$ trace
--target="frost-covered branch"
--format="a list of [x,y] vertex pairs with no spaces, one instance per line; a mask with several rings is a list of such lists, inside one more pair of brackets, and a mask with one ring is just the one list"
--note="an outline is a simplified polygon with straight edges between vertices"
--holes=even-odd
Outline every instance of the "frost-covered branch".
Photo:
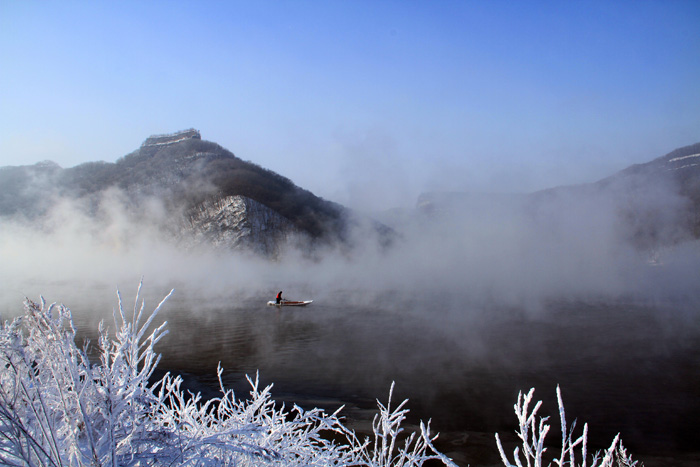
[[[401,436],[404,430],[401,426],[409,411],[403,407],[408,403],[406,399],[393,410],[391,406],[394,384],[392,383],[389,394],[389,398],[386,406],[377,400],[379,412],[374,418],[373,423],[374,440],[366,439],[362,442],[351,432],[348,437],[354,450],[359,456],[356,461],[360,465],[381,467],[390,466],[420,466],[428,460],[437,460],[448,466],[455,466],[451,459],[441,453],[434,447],[433,442],[438,436],[430,433],[430,423],[420,423],[420,433],[414,432],[407,436]],[[405,438],[401,447],[401,438]]]
[[[25,300],[26,315],[2,326],[0,344],[0,364],[5,365],[0,380],[0,427],[4,435],[0,438],[0,461],[9,465],[130,465],[119,457],[129,452],[131,442],[143,435],[153,396],[148,381],[158,361],[153,346],[165,333],[162,326],[143,339],[150,320],[134,333],[130,325],[138,325],[138,321],[128,323],[123,319],[115,340],[110,340],[104,328],[100,325],[99,364],[91,364],[85,349],[81,350],[75,344],[75,331],[70,310],[63,305],[47,304],[42,298],[39,303]],[[120,315],[125,316],[120,300]]]
[[[547,423],[549,417],[541,417],[537,421],[537,413],[541,405],[541,401],[537,402],[533,408],[529,409],[534,393],[534,387],[525,396],[519,392],[517,403],[513,406],[519,423],[519,427],[516,433],[521,442],[521,446],[516,446],[513,452],[513,463],[508,459],[498,434],[495,435],[497,445],[503,464],[507,467],[544,467],[543,458],[546,451],[545,439],[550,427]],[[575,427],[575,421],[569,428],[567,424],[563,402],[559,385],[556,390],[560,419],[562,442],[559,457],[553,457],[552,462],[559,467],[570,466],[576,466],[576,452],[579,447],[582,462],[581,467],[588,467],[589,457],[587,451],[588,425],[584,424],[582,434],[576,439],[572,439]],[[590,467],[633,467],[638,464],[627,453],[619,439],[619,433],[613,440],[609,448],[602,453],[596,452],[592,457]]]
[[409,435],[401,448],[398,443],[406,413],[405,401],[395,409],[390,408],[393,384],[386,407],[379,403],[380,412],[374,420],[375,442],[359,440],[356,434],[341,423],[337,411],[329,416],[320,409],[305,410],[295,405],[289,410],[271,399],[271,386],[261,387],[258,378],[248,378],[251,389],[249,399],[240,399],[230,390],[224,388],[219,367],[220,397],[204,401],[201,396],[182,390],[182,378],[168,374],[154,384],[148,383],[160,359],[154,347],[166,333],[165,323],[155,327],[154,319],[170,294],[145,318],[140,283],[132,314],[126,313],[121,295],[118,291],[118,309],[114,311],[115,335],[111,338],[102,322],[99,327],[98,356],[94,362],[88,358],[87,346],[80,350],[75,343],[76,334],[70,310],[66,306],[25,300],[25,316],[0,326],[0,464],[11,466],[81,467],[86,466],[224,466],[228,465],[339,466],[343,465],[390,466],[419,466],[428,460],[439,460],[450,466],[455,465],[433,447],[429,426],[421,423],[420,432]]

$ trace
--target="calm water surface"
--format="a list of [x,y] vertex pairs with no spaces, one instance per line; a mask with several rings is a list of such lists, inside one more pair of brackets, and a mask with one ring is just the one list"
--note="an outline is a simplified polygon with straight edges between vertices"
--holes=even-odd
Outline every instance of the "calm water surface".
[[302,308],[265,306],[269,297],[257,297],[226,305],[202,305],[200,300],[171,299],[158,319],[168,321],[169,334],[158,345],[163,358],[158,368],[183,374],[189,388],[214,396],[218,387],[216,365],[224,367],[223,383],[241,396],[248,394],[245,376],[258,374],[263,385],[273,383],[274,399],[334,410],[344,403],[350,422],[365,423],[372,418],[377,398],[385,402],[392,381],[396,381],[395,400],[409,399],[408,407],[415,419],[432,419],[433,430],[443,433],[447,451],[468,451],[470,440],[476,441],[481,431],[492,452],[477,454],[492,459],[496,454],[492,432],[512,433],[517,426],[513,410],[518,391],[536,387],[536,398],[545,400],[541,413],[552,416],[552,441],[557,441],[556,384],[561,385],[568,418],[588,422],[592,443],[608,444],[619,431],[626,447],[635,454],[696,451],[700,441],[700,335],[697,311],[684,306],[637,303],[621,300],[615,303],[553,302],[536,311],[435,302],[409,303],[404,306],[344,306],[321,300]]

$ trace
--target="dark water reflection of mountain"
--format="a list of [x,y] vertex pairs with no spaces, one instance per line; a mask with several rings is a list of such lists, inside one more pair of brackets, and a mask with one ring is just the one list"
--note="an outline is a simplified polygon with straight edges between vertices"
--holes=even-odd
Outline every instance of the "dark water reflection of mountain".
[[334,410],[345,403],[348,422],[362,429],[373,416],[377,398],[385,402],[392,381],[396,382],[395,401],[408,398],[413,421],[432,419],[433,430],[440,432],[443,450],[472,465],[499,464],[493,433],[512,434],[517,425],[513,410],[518,391],[536,387],[536,397],[545,401],[541,413],[552,417],[551,441],[556,445],[559,441],[555,389],[560,384],[569,421],[588,422],[591,445],[604,448],[618,432],[628,450],[640,459],[647,455],[678,455],[696,450],[700,443],[700,333],[699,309],[671,303],[657,304],[620,300],[613,303],[556,301],[538,309],[523,310],[495,306],[488,308],[456,302],[405,303],[400,306],[347,306],[318,299],[309,307],[280,309],[266,306],[267,296],[228,305],[203,306],[199,300],[171,299],[159,319],[168,321],[169,333],[158,346],[163,358],[158,368],[183,374],[189,388],[214,396],[218,388],[216,370],[219,362],[224,369],[223,382],[240,396],[248,396],[246,376],[258,373],[262,384],[274,383],[273,397],[277,400]]

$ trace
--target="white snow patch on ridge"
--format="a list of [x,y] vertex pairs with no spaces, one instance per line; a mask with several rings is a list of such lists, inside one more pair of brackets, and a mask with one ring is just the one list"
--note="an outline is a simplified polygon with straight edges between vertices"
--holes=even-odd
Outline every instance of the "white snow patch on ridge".
[[700,157],[700,153],[696,154],[686,156],[678,157],[669,160],[669,162],[674,162],[684,160],[686,159]]
[[670,170],[677,170],[700,165],[700,163],[695,163],[697,164],[689,164],[678,167],[676,167]]
[[172,144],[183,141],[189,139],[193,139],[189,136],[185,136],[178,139],[174,139],[163,142],[160,142],[148,143],[147,146],[163,146]]

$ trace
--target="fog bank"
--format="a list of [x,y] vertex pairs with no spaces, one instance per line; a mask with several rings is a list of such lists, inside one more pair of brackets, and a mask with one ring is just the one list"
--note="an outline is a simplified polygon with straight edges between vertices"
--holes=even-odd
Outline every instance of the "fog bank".
[[[585,196],[564,192],[536,204],[519,197],[503,201],[488,199],[454,205],[436,203],[433,210],[409,210],[394,227],[398,235],[389,247],[381,247],[371,228],[360,223],[350,235],[351,248],[322,247],[312,257],[288,245],[274,261],[221,248],[186,243],[170,228],[177,213],[169,213],[156,198],[141,201],[136,207],[117,191],[108,191],[96,203],[61,199],[41,222],[5,218],[0,225],[1,296],[3,313],[19,307],[23,297],[44,294],[65,302],[88,291],[134,287],[143,276],[150,288],[160,291],[175,287],[211,300],[233,300],[253,297],[272,298],[279,289],[288,297],[367,304],[381,299],[383,306],[422,307],[439,297],[443,305],[495,303],[535,309],[544,301],[555,299],[613,299],[621,297],[696,300],[699,294],[695,273],[700,265],[700,245],[692,239],[664,243],[665,238],[655,238],[657,246],[640,248],[631,241],[627,222],[619,215],[619,206],[600,194]],[[671,213],[681,210],[684,201],[673,195],[654,193],[655,211]]]

